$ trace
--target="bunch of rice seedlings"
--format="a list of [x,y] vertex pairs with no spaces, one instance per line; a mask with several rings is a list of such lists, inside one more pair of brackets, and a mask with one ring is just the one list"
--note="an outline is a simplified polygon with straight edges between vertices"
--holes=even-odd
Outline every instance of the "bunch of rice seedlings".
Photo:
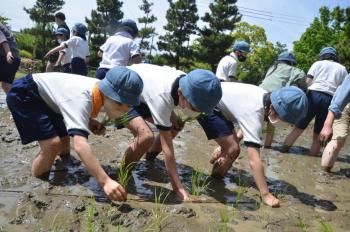
[[125,160],[126,159],[123,159],[118,168],[117,173],[117,177],[119,184],[120,184],[125,188],[127,185],[131,177],[131,165],[133,164],[126,165]]
[[199,196],[201,194],[206,192],[209,188],[211,181],[208,179],[211,178],[202,171],[204,170],[196,169],[192,172],[191,179],[191,194],[195,196]]

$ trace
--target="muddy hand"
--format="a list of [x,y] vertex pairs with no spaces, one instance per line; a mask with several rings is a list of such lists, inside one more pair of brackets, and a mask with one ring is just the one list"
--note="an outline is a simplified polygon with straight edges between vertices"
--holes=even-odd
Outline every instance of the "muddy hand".
[[261,195],[261,199],[264,204],[269,206],[273,208],[279,207],[280,206],[279,204],[279,200],[270,193],[266,193],[268,194]]
[[332,131],[333,132],[331,127],[324,126],[321,131],[319,136],[319,140],[320,140],[322,146],[325,147],[330,140],[332,135]]
[[127,199],[127,194],[124,189],[120,184],[115,181],[111,179],[109,179],[103,187],[104,191],[109,198],[115,201],[126,201]]
[[97,135],[104,135],[106,130],[106,129],[101,123],[94,119],[90,119],[89,123],[89,127],[92,132]]
[[186,189],[182,188],[176,191],[177,195],[181,198],[181,200],[185,201],[189,201],[191,200],[188,194],[185,190]]

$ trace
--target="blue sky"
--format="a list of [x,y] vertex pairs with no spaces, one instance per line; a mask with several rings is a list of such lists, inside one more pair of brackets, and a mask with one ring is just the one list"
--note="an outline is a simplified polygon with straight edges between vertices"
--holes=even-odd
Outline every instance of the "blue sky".
[[[265,29],[269,41],[274,42],[279,41],[287,45],[292,50],[293,42],[298,39],[312,21],[314,17],[318,16],[318,9],[322,6],[327,6],[331,8],[339,5],[344,8],[350,6],[350,0],[238,0],[237,4],[240,8],[243,15],[242,21],[261,26]],[[23,11],[23,7],[31,7],[35,2],[35,0],[14,0],[10,1],[2,0],[0,14],[5,16],[11,19],[10,24],[13,30],[17,30],[28,27],[33,25],[27,14]],[[96,8],[96,0],[65,0],[66,3],[62,10],[66,14],[68,26],[72,26],[76,22],[84,22],[84,18],[90,16],[91,9]],[[168,4],[167,0],[153,0],[153,13],[158,19],[155,25],[158,34],[164,34],[163,27],[166,23],[165,15],[168,8]],[[123,9],[125,18],[130,18],[135,20],[143,14],[137,6],[141,4],[142,0],[124,0]],[[197,0],[199,16],[203,16],[205,12],[209,11],[209,4],[213,0]]]

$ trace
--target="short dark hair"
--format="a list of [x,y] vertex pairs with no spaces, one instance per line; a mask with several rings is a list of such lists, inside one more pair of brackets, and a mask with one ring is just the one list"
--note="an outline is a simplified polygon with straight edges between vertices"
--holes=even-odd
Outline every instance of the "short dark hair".
[[54,17],[58,18],[64,21],[66,20],[65,14],[61,12],[57,12],[59,13],[56,13]]

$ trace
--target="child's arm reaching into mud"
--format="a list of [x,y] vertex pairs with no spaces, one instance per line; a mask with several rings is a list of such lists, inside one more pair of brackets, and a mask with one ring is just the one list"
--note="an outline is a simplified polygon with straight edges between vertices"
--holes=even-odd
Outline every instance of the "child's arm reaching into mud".
[[74,148],[76,152],[87,169],[97,180],[99,184],[103,187],[104,191],[109,198],[116,201],[126,201],[127,197],[127,194],[122,186],[118,183],[110,178],[102,168],[94,155],[88,142],[86,138],[82,136],[76,135],[73,138],[74,144]]

